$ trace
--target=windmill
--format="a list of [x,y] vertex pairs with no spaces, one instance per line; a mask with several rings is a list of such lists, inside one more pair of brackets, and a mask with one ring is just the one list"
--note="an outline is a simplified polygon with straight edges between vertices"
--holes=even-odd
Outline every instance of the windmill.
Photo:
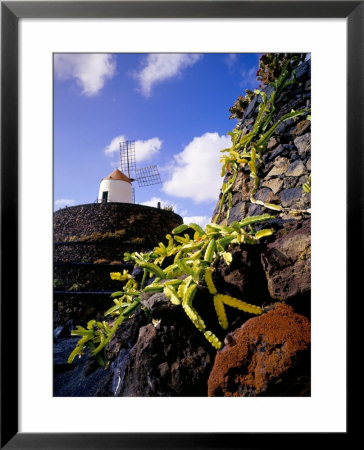
[[[131,181],[137,181],[139,187],[145,187],[162,183],[158,169],[156,165],[149,166],[141,168],[136,168],[135,141],[125,141],[120,143],[120,163],[121,171],[126,174]],[[135,192],[133,187],[133,201],[135,204]]]

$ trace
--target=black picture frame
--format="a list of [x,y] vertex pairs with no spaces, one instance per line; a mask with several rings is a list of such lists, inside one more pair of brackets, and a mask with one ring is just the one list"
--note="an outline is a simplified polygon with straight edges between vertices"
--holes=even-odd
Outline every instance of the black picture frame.
[[[347,407],[347,433],[315,433],[286,433],[283,440],[281,433],[109,433],[105,439],[105,433],[18,433],[18,326],[17,322],[18,274],[18,100],[18,21],[22,18],[235,18],[345,18],[347,22],[347,205],[347,313],[350,318],[350,300],[355,300],[356,292],[361,292],[359,285],[363,273],[363,200],[364,88],[364,1],[238,1],[84,1],[80,2],[14,1],[1,1],[1,267],[1,448],[12,449],[142,449],[146,448],[157,449],[211,448],[216,449],[273,447],[279,443],[280,448],[306,445],[312,441],[318,445],[328,443],[328,439],[334,439],[337,445],[346,446],[352,436],[351,409]],[[353,347],[348,336],[348,356]]]

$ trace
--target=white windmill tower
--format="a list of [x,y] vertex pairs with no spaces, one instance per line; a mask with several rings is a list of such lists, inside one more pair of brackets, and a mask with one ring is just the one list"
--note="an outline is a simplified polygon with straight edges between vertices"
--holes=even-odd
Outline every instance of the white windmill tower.
[[[102,203],[114,202],[123,203],[135,203],[135,197],[134,190],[132,186],[132,181],[137,181],[139,187],[152,186],[150,185],[161,184],[160,174],[156,165],[142,168],[136,168],[135,149],[135,141],[125,141],[120,144],[120,170],[116,169],[106,177],[101,180],[97,202]],[[133,176],[131,178],[131,172]]]
[[132,203],[133,195],[133,191],[131,182],[132,180],[119,170],[116,169],[106,177],[101,180],[97,202],[100,203],[116,202],[119,203]]

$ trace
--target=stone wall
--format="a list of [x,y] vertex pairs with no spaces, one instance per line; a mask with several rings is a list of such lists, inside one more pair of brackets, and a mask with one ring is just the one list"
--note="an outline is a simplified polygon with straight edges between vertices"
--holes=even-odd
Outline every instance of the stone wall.
[[[310,195],[303,191],[302,184],[307,183],[311,168],[311,122],[304,117],[297,117],[281,123],[270,140],[258,173],[260,184],[254,199],[267,203],[278,204],[285,208],[304,209],[310,208]],[[287,87],[280,95],[276,101],[276,111],[272,119],[273,124],[292,109],[299,110],[311,106],[311,65],[309,60],[302,64],[296,71],[296,78],[297,82]],[[263,214],[263,207],[249,202],[254,182],[249,175],[250,170],[246,165],[243,170],[239,171],[232,190],[232,207],[228,223],[238,221],[247,216]],[[250,104],[238,125],[239,129],[243,130],[242,137],[252,130],[258,114],[258,110],[261,97],[257,95]],[[228,204],[227,199],[218,221],[220,223],[226,222],[226,215]],[[264,90],[267,94],[268,100],[273,90],[269,85]],[[228,173],[224,179],[225,183],[233,174]],[[213,216],[217,214],[219,207],[218,200]]]
[[165,237],[173,228],[182,222],[182,218],[173,212],[142,205],[122,203],[94,203],[64,208],[54,213],[54,240],[55,242],[73,239],[87,238],[94,233],[114,233],[123,229],[125,233],[120,235],[123,239],[123,241],[135,238],[143,238],[145,242],[154,244]]
[[54,284],[54,327],[60,326],[72,320],[84,323],[96,314],[100,317],[111,305],[110,297],[102,293],[106,291],[117,291],[121,284],[110,278],[110,273],[121,271],[125,268],[123,264],[124,253],[136,251],[151,251],[175,227],[183,222],[182,218],[171,211],[140,205],[120,203],[107,203],[105,204],[89,204],[70,207],[59,210],[54,213],[54,270],[53,274]]
[[54,213],[54,262],[69,262],[73,261],[92,262],[100,258],[109,260],[111,262],[115,260],[122,260],[124,252],[150,250],[161,241],[175,227],[183,222],[182,218],[171,211],[141,205],[119,203],[89,204],[70,207],[59,210]]

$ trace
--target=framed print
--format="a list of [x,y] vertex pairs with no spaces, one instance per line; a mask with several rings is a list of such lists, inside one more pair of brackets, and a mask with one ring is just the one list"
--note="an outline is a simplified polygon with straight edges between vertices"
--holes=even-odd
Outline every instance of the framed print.
[[[290,447],[298,438],[306,443],[331,437],[345,444],[351,436],[348,382],[348,300],[358,288],[362,266],[351,249],[362,250],[363,46],[363,2],[244,1],[22,2],[1,2],[2,81],[1,146],[1,445],[5,448],[239,448],[260,447],[279,443]],[[129,315],[134,342],[120,346],[118,331]],[[280,345],[266,346],[282,320],[291,329]],[[223,369],[225,359],[244,358],[249,364]],[[163,319],[162,296],[176,312]],[[216,182],[215,169],[221,157],[223,178]],[[69,359],[54,361],[55,351],[66,352]],[[211,151],[218,158],[208,175]],[[291,364],[285,373],[276,375],[276,367]],[[98,278],[101,273],[108,275],[102,289]],[[228,113],[238,124],[225,125]],[[85,305],[81,299],[86,294],[94,299]],[[314,172],[311,185],[311,139]],[[204,300],[212,307],[204,317]],[[198,360],[200,365],[195,372],[189,367]],[[143,356],[146,352],[154,357],[153,364]],[[104,375],[103,385],[94,374]],[[183,331],[167,334],[178,326]],[[112,296],[110,307],[103,300]]]

